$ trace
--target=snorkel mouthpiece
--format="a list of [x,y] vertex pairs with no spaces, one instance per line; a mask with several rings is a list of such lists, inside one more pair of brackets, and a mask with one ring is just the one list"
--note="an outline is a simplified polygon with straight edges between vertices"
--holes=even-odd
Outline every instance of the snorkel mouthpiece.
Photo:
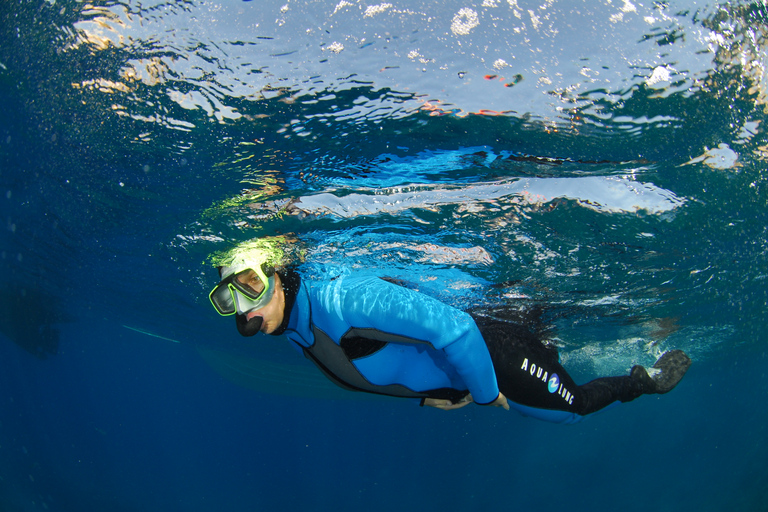
[[260,316],[256,316],[248,320],[245,314],[238,313],[236,316],[236,324],[238,332],[245,337],[253,336],[259,332],[263,322],[263,318]]

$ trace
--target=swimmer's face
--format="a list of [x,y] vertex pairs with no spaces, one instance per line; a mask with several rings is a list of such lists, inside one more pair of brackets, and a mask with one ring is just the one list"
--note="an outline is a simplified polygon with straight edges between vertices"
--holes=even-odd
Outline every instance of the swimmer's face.
[[259,316],[263,318],[263,322],[261,326],[260,331],[266,334],[270,334],[276,330],[283,322],[285,307],[285,296],[279,274],[275,273],[275,285],[272,299],[267,305],[260,309],[251,311],[246,314],[246,319],[249,320],[254,317]]

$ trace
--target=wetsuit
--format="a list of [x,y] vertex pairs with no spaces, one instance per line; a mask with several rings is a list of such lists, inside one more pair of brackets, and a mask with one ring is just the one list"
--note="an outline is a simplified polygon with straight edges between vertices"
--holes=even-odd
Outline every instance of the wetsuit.
[[295,271],[281,274],[286,298],[286,314],[282,325],[274,334],[284,334],[335,383],[347,389],[415,399],[440,398],[456,401],[470,393],[475,402],[482,405],[494,402],[500,391],[510,400],[510,406],[527,415],[559,423],[571,423],[615,401],[629,401],[643,393],[629,377],[613,377],[600,379],[578,387],[559,364],[556,350],[546,347],[534,336],[525,336],[507,322],[468,314],[429,297],[371,275],[345,276],[322,282],[303,282]]

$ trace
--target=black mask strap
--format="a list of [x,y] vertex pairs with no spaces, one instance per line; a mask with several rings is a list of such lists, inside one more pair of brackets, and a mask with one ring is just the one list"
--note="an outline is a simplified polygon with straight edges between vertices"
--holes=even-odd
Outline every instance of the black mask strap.
[[289,267],[285,269],[277,272],[280,277],[285,298],[285,304],[283,321],[274,332],[270,333],[273,335],[280,335],[284,333],[288,326],[295,301],[301,282],[301,276],[295,271],[293,267]]

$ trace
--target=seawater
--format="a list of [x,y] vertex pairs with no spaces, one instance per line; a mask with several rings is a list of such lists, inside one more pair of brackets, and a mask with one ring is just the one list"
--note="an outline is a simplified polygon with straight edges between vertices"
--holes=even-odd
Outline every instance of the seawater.
[[[0,6],[0,175],[2,291],[0,321],[0,511],[57,510],[466,510],[566,508],[573,510],[764,510],[768,497],[765,352],[768,140],[766,136],[768,8],[764,2],[494,1],[473,2],[115,1],[8,0]],[[567,368],[579,382],[649,363],[668,348],[683,348],[695,362],[682,384],[669,395],[644,397],[567,428],[474,406],[451,412],[420,409],[409,403],[336,390],[281,339],[244,339],[208,305],[207,293],[218,279],[208,257],[241,241],[264,236],[284,236],[307,278],[365,270],[403,281],[458,308],[540,310]]]

